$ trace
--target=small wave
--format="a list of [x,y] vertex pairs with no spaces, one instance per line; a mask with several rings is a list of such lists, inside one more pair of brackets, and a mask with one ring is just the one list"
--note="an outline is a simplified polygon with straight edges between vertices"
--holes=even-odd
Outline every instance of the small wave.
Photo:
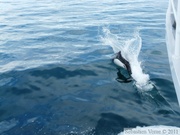
[[9,130],[14,127],[18,124],[18,121],[14,119],[12,119],[8,121],[4,121],[0,122],[0,133],[2,133]]
[[152,86],[149,82],[149,75],[144,73],[141,67],[141,62],[138,61],[138,57],[142,46],[142,40],[139,33],[140,28],[137,28],[135,31],[132,39],[128,39],[122,40],[122,38],[115,34],[112,34],[108,28],[103,28],[103,32],[104,36],[100,38],[102,39],[101,40],[103,44],[103,45],[107,45],[111,46],[115,54],[116,53],[120,51],[122,52],[122,54],[125,58],[127,60],[130,62],[132,71],[132,76],[135,81],[135,84],[138,88],[143,89],[145,88],[145,90],[152,89],[153,85]]

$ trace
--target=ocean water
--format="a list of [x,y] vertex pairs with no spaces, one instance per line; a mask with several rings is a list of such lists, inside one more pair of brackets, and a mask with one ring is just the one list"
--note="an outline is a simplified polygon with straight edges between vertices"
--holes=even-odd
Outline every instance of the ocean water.
[[[165,27],[165,16],[168,5],[168,1],[162,0],[157,1],[153,0],[104,0],[100,1],[90,0],[69,1],[61,0],[30,0],[1,0],[0,3],[0,135],[117,135],[126,128],[133,128],[145,126],[155,126],[159,125],[180,127],[180,110],[171,76],[166,48]],[[126,71],[116,66],[111,60],[120,49],[133,66],[133,79],[131,82],[119,81],[121,77],[121,73],[126,75]]]

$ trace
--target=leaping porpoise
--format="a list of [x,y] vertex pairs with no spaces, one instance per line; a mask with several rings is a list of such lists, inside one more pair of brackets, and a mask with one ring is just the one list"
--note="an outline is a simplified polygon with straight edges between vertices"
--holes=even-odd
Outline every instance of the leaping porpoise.
[[124,68],[128,71],[129,76],[131,76],[132,73],[130,63],[124,58],[123,57],[121,54],[121,51],[119,51],[116,56],[113,60],[116,65]]

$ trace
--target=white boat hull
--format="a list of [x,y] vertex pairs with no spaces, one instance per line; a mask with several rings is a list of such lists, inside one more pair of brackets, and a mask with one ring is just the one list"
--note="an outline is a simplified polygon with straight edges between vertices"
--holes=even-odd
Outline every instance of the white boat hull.
[[[176,25],[176,28],[173,28],[173,25],[176,21],[177,13],[175,16],[174,13],[172,5],[172,1],[170,0],[169,3],[169,5],[166,16],[166,38],[167,48],[169,60],[171,70],[173,81],[175,88],[177,96],[177,98],[180,106],[180,56],[179,51],[177,54],[178,49],[180,46],[179,42],[177,48],[177,43],[176,38],[180,38],[177,34],[177,30],[179,30]],[[175,4],[177,4],[176,2]]]

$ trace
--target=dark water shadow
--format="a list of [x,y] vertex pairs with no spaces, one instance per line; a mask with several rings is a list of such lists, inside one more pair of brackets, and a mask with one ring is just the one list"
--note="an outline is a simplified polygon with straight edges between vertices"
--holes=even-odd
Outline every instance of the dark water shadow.
[[95,135],[116,135],[124,130],[124,128],[129,128],[127,127],[132,128],[138,126],[136,125],[141,126],[146,126],[146,124],[144,123],[139,122],[135,120],[126,119],[123,117],[119,115],[112,113],[102,113],[101,116],[100,120],[98,122],[96,127],[95,128]]
[[58,67],[54,67],[56,68],[46,69],[31,71],[30,73],[31,75],[37,77],[41,77],[46,78],[46,79],[50,77],[54,77],[58,79],[62,79],[61,78],[63,79],[71,77],[80,76],[97,76],[97,74],[91,70],[77,69],[72,71],[70,70],[65,69],[67,68]]
[[10,88],[6,91],[9,92],[15,95],[21,95],[28,94],[32,93],[32,90],[31,89],[23,88],[19,88],[14,87]]

